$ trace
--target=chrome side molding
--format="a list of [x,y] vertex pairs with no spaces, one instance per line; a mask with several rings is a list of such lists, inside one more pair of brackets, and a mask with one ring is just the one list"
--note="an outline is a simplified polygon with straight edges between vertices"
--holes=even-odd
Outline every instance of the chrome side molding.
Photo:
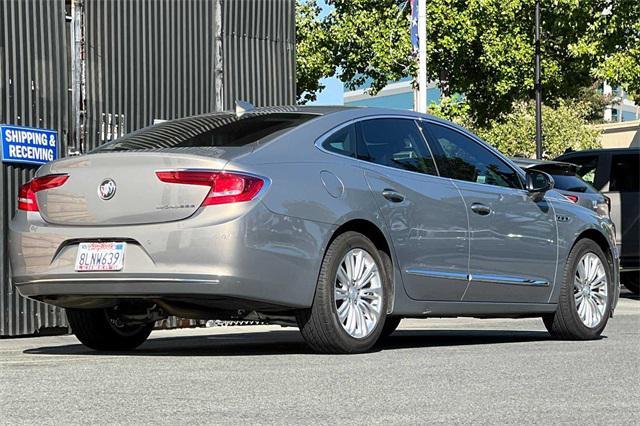
[[469,275],[465,273],[454,272],[436,271],[417,268],[411,268],[406,270],[407,274],[420,276],[434,278],[440,278],[458,280],[469,281]]
[[536,279],[529,279],[517,277],[502,276],[498,275],[484,274],[479,274],[477,275],[473,275],[469,278],[471,282],[486,283],[502,284],[511,285],[519,285],[534,286],[547,287],[550,285],[548,281],[544,280]]
[[518,277],[503,276],[499,275],[485,274],[470,275],[465,273],[438,271],[416,268],[411,268],[406,270],[407,274],[431,278],[449,279],[466,281],[470,282],[512,285],[518,285],[544,287],[548,287],[550,284],[548,281],[539,279],[530,279]]

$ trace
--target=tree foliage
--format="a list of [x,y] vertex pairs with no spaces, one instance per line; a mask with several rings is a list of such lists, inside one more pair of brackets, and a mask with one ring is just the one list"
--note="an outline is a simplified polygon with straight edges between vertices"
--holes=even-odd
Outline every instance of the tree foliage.
[[321,78],[332,75],[335,71],[335,64],[331,55],[332,43],[328,38],[327,23],[319,18],[320,10],[316,0],[310,0],[302,2],[298,1],[296,5],[296,45],[297,59],[296,63],[297,89],[297,96],[299,104],[315,100],[318,92],[322,91],[325,87],[320,82]]
[[[512,110],[514,103],[532,98],[534,82],[534,0],[428,0],[427,5],[427,47],[429,80],[438,81],[445,97],[459,92],[465,94],[473,120],[483,126]],[[632,90],[637,90],[640,77],[638,61],[640,29],[639,0],[542,0],[542,80],[545,103],[550,106],[559,105],[561,99],[578,98],[583,87],[591,86],[595,78],[608,79],[613,83],[627,85]],[[299,92],[316,93],[319,88],[313,84],[314,78],[322,72],[326,76],[335,73],[350,89],[368,83],[373,94],[390,81],[415,74],[416,60],[409,38],[410,9],[406,0],[326,0],[334,9],[327,16],[308,25],[308,17],[303,17],[302,29],[299,25],[298,76]],[[320,72],[316,60],[329,59],[331,65]]]
[[612,0],[604,13],[599,15],[589,28],[579,42],[571,47],[574,54],[588,54],[597,60],[593,70],[593,75],[602,80],[606,80],[610,84],[614,86],[622,86],[633,95],[635,95],[636,102],[640,102],[640,0]]
[[[506,155],[530,158],[535,157],[535,105],[532,101],[524,102],[517,102],[511,112],[500,117],[500,119],[491,120],[483,127],[476,126],[468,114],[470,109],[467,103],[461,99],[455,99],[444,97],[439,105],[433,104],[429,107],[429,113],[467,128],[495,147]],[[542,106],[543,124],[543,158],[552,159],[569,149],[576,150],[601,147],[600,140],[600,132],[592,127],[586,119],[592,114],[592,106],[587,98],[583,98],[587,100],[573,101],[561,101],[555,106]]]
[[[544,127],[543,150],[543,157],[549,159],[555,158],[569,148],[575,150],[598,148],[602,147],[599,140],[600,132],[590,127],[581,114],[584,110],[583,106],[570,103],[560,102],[556,107],[543,106],[542,113]],[[535,154],[535,105],[531,102],[515,104],[513,112],[507,115],[503,120],[490,122],[486,129],[474,129],[478,135],[506,155],[534,158]]]

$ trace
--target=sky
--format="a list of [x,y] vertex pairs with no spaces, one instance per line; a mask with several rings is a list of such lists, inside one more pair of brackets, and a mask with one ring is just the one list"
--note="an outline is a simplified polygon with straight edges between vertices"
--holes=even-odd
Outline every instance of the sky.
[[308,103],[311,105],[343,105],[343,83],[338,79],[334,77],[329,78],[321,79],[321,83],[327,87],[323,91],[318,94],[316,101]]
[[[311,105],[343,105],[343,84],[338,78],[333,77],[321,79],[321,83],[327,87],[323,91],[318,94],[316,101],[308,103]],[[323,1],[319,1],[318,4],[322,7],[321,17],[325,16],[331,11],[332,7],[328,5]]]

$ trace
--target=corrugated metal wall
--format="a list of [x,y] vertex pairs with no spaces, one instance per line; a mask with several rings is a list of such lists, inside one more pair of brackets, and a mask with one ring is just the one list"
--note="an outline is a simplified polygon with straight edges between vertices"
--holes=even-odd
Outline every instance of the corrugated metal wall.
[[295,0],[222,0],[222,35],[224,90],[224,109],[232,109],[236,99],[248,101],[256,105],[288,105],[295,104]]
[[[18,1],[0,1],[0,123],[13,124],[57,130],[64,149],[69,126],[68,119],[67,29],[64,1],[40,0]],[[0,228],[2,236],[0,243],[0,335],[29,334],[42,327],[66,326],[63,310],[22,298],[9,283],[9,263],[7,257],[7,231],[8,221],[14,213],[18,188],[34,174],[36,167],[0,164]]]
[[94,0],[86,3],[86,40],[87,62],[86,84],[87,132],[83,153],[117,136],[153,124],[154,119],[170,119],[216,110],[214,67],[216,62],[214,44],[216,21],[216,2],[209,0]]
[[[168,119],[231,108],[236,99],[248,100],[258,106],[293,104],[295,100],[295,0],[84,0],[73,14],[82,18],[84,39],[79,51],[72,43],[72,26],[80,20],[65,19],[65,0],[1,0],[0,5],[0,123],[56,129],[62,142],[61,155],[67,152],[67,146],[86,152],[122,134],[152,124],[154,119]],[[0,335],[30,334],[42,327],[66,326],[63,311],[19,297],[10,283],[6,250],[7,222],[14,213],[17,188],[34,173],[35,168],[3,165],[0,177],[0,223],[2,234],[0,249]],[[84,61],[85,72],[70,73],[75,51],[77,61]],[[83,123],[85,132],[69,132],[77,123]],[[179,323],[172,317],[167,323],[170,327]],[[82,102],[72,102],[72,89],[74,96]]]

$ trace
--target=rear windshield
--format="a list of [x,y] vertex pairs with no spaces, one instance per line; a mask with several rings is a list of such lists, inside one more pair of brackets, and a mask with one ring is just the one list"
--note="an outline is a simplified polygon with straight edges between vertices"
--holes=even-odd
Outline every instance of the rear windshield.
[[586,193],[596,193],[597,190],[577,176],[575,175],[563,175],[553,174],[552,176],[555,182],[554,187],[560,190],[575,192]]
[[250,144],[297,126],[317,116],[313,114],[295,113],[250,113],[238,118],[235,114],[223,113],[192,117],[169,121],[142,129],[119,138],[98,148],[93,152],[138,150],[147,149],[197,147],[238,147]]

